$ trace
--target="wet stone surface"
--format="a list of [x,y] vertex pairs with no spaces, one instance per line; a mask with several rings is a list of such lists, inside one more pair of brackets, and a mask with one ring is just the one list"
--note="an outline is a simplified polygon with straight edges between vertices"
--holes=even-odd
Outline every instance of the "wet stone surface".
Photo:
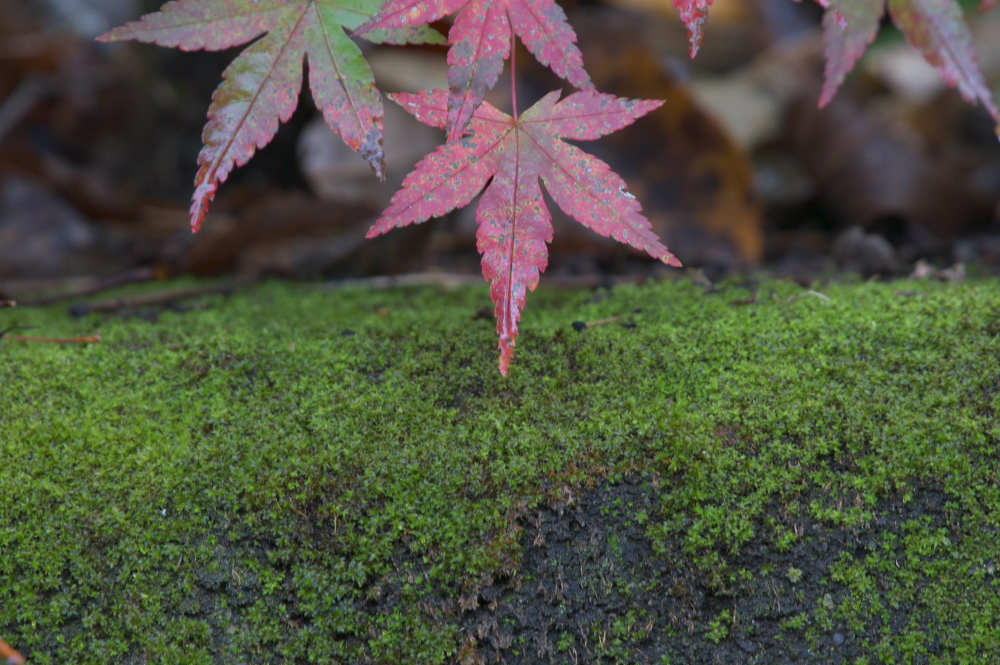
[[[867,527],[855,530],[836,528],[805,517],[795,519],[802,536],[796,544],[782,552],[762,528],[734,554],[718,551],[718,564],[710,569],[697,566],[677,541],[657,551],[647,531],[658,512],[658,493],[650,480],[632,477],[616,484],[605,484],[589,492],[564,492],[564,501],[542,508],[522,521],[525,552],[519,573],[479,592],[478,606],[462,614],[467,663],[759,663],[850,662],[872,652],[866,638],[875,639],[879,626],[866,626],[863,635],[851,630],[833,611],[845,596],[845,588],[830,579],[829,569],[843,554],[862,559],[891,531],[916,515],[930,516],[932,524],[942,524],[943,492],[920,490],[908,504],[889,499],[875,510],[876,519]],[[800,628],[796,618],[815,617],[818,608],[830,617],[827,631],[810,620],[811,630]],[[908,608],[895,609],[889,623],[898,624],[908,621]]]

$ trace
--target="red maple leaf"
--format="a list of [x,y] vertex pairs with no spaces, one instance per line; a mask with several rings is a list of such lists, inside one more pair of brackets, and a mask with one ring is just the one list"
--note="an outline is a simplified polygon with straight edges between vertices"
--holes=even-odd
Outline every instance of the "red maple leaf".
[[577,38],[562,9],[552,0],[388,0],[379,13],[354,33],[363,35],[374,29],[389,29],[432,22],[455,12],[459,12],[449,33],[452,46],[448,54],[449,70],[448,141],[461,137],[481,102],[486,91],[494,86],[510,53],[512,31],[519,36],[529,51],[543,64],[578,88],[592,89],[593,85],[583,66],[582,54],[576,45]]
[[[220,182],[224,182],[234,167],[244,165],[258,148],[264,147],[274,137],[280,122],[288,121],[298,104],[304,59],[308,59],[310,91],[329,126],[366,159],[377,176],[384,181],[383,106],[373,76],[360,51],[344,31],[361,25],[380,4],[379,0],[178,0],[165,4],[161,10],[100,36],[99,41],[135,40],[190,50],[221,50],[267,35],[243,51],[223,73],[223,82],[214,93],[203,135],[204,147],[200,153],[191,212],[192,229],[198,231]],[[370,33],[367,38],[375,43],[442,42],[442,36],[425,26]]]
[[[890,17],[912,47],[920,51],[928,62],[936,67],[946,82],[957,89],[968,102],[980,102],[996,122],[1000,123],[1000,114],[992,94],[986,85],[971,39],[971,34],[965,22],[959,4],[953,0],[840,0],[820,0],[827,10],[824,20],[824,34],[826,46],[826,79],[820,102],[821,107],[828,103],[843,80],[874,38],[887,4]],[[984,0],[984,7],[992,0]]]
[[[478,224],[477,245],[482,257],[483,274],[490,283],[498,323],[500,371],[506,376],[513,354],[521,311],[528,291],[534,289],[547,265],[547,242],[552,239],[551,216],[542,195],[539,178],[560,209],[594,231],[642,250],[673,267],[681,264],[658,239],[635,198],[626,191],[626,184],[607,164],[562,140],[592,140],[626,126],[661,105],[662,101],[628,100],[590,90],[574,93],[559,102],[559,91],[550,93],[516,119],[485,102],[473,113],[469,135],[443,145],[419,162],[368,234],[370,238],[396,228],[423,221],[464,206],[485,188],[476,216]],[[420,121],[435,127],[445,128],[449,125],[448,91],[439,90],[389,96]]]

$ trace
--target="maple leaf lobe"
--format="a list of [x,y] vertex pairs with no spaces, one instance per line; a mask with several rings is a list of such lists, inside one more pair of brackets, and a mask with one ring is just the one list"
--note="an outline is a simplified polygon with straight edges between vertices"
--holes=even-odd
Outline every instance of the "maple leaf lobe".
[[103,42],[134,40],[187,50],[219,50],[245,43],[271,29],[280,17],[286,3],[282,0],[265,0],[255,3],[255,11],[247,12],[245,0],[173,0],[163,5],[160,11],[146,15],[137,20],[115,28],[96,39]]
[[486,91],[495,85],[503,69],[504,62],[510,55],[510,24],[502,3],[491,0],[470,0],[470,5],[457,16],[449,35],[455,45],[448,51],[449,113],[449,129],[448,140],[456,140],[463,134],[472,117],[472,113],[485,96]]
[[819,102],[820,107],[826,106],[832,99],[836,91],[875,37],[885,8],[885,0],[824,0],[826,11],[823,18],[824,41],[826,58],[824,83]]

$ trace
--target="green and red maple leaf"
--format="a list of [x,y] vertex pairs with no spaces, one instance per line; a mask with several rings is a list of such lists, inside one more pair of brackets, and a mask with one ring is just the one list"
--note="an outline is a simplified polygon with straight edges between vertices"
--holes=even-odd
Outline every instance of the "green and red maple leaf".
[[[220,50],[245,43],[267,33],[238,56],[223,73],[223,82],[214,93],[203,135],[204,146],[198,158],[199,167],[191,209],[191,223],[195,232],[200,228],[218,186],[236,166],[242,166],[274,137],[280,122],[287,122],[298,105],[304,60],[308,61],[310,90],[327,123],[370,164],[376,176],[384,180],[383,108],[373,75],[358,46],[344,32],[359,27],[378,7],[379,0],[175,0],[164,5],[162,10],[100,36],[101,41],[135,40],[190,50]],[[440,42],[444,37],[424,25],[369,33],[366,38],[375,43]]]
[[[396,95],[403,107],[425,123],[448,131],[448,141],[419,163],[368,235],[373,236],[462,207],[483,191],[477,212],[478,244],[498,323],[501,372],[508,373],[527,292],[535,288],[548,260],[546,243],[552,239],[551,217],[541,193],[541,182],[560,208],[594,231],[638,248],[672,266],[680,263],[657,238],[625,184],[607,165],[563,140],[592,140],[623,127],[659,106],[661,102],[621,99],[594,91],[571,26],[555,0],[389,0],[383,5],[381,0],[174,0],[155,13],[101,36],[101,41],[136,40],[185,49],[223,49],[253,41],[227,68],[209,110],[191,208],[192,227],[197,232],[220,183],[268,142],[296,108],[306,62],[311,92],[327,123],[383,177],[384,163],[381,95],[360,50],[345,30],[377,43],[422,43],[446,41],[426,24],[457,13],[448,36],[449,90]],[[956,0],[819,0],[825,8],[826,80],[819,104],[826,104],[874,38],[885,10],[908,39],[968,101],[979,101],[999,124],[1000,114],[979,67],[968,30]],[[506,115],[483,101],[486,91],[496,84],[517,35],[536,58],[581,91],[559,100],[559,92],[551,93],[519,117]],[[712,0],[671,0],[688,31],[692,58],[696,54]],[[984,12],[998,0],[980,0]]]
[[[659,101],[627,100],[586,89],[559,101],[559,91],[550,93],[516,119],[484,102],[472,115],[467,136],[445,144],[419,162],[368,234],[371,238],[393,229],[426,220],[465,206],[485,188],[475,216],[478,223],[477,246],[482,256],[483,274],[490,283],[498,326],[501,372],[506,375],[514,351],[521,311],[528,291],[534,290],[548,260],[546,243],[552,240],[551,216],[542,195],[539,180],[562,211],[599,234],[633,246],[673,267],[681,264],[658,239],[635,198],[626,191],[626,183],[603,162],[562,140],[593,140],[622,128],[663,104]],[[424,124],[444,129],[451,123],[448,92],[439,90],[390,96]]]

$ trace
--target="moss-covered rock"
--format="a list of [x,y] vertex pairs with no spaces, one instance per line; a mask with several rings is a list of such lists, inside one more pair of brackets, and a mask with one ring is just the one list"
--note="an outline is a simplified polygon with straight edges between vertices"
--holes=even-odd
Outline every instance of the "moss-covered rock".
[[[965,284],[840,284],[823,289],[828,301],[783,282],[766,283],[753,303],[738,286],[713,290],[677,282],[593,292],[541,291],[531,297],[509,378],[496,371],[495,332],[485,288],[372,290],[266,284],[229,298],[214,296],[184,303],[189,309],[69,318],[64,308],[0,310],[0,326],[35,325],[49,337],[102,333],[104,343],[86,346],[0,341],[0,635],[36,663],[354,663],[540,662],[665,663],[739,662],[980,663],[1000,660],[1000,283],[976,280]],[[577,331],[573,322],[619,319]]]

